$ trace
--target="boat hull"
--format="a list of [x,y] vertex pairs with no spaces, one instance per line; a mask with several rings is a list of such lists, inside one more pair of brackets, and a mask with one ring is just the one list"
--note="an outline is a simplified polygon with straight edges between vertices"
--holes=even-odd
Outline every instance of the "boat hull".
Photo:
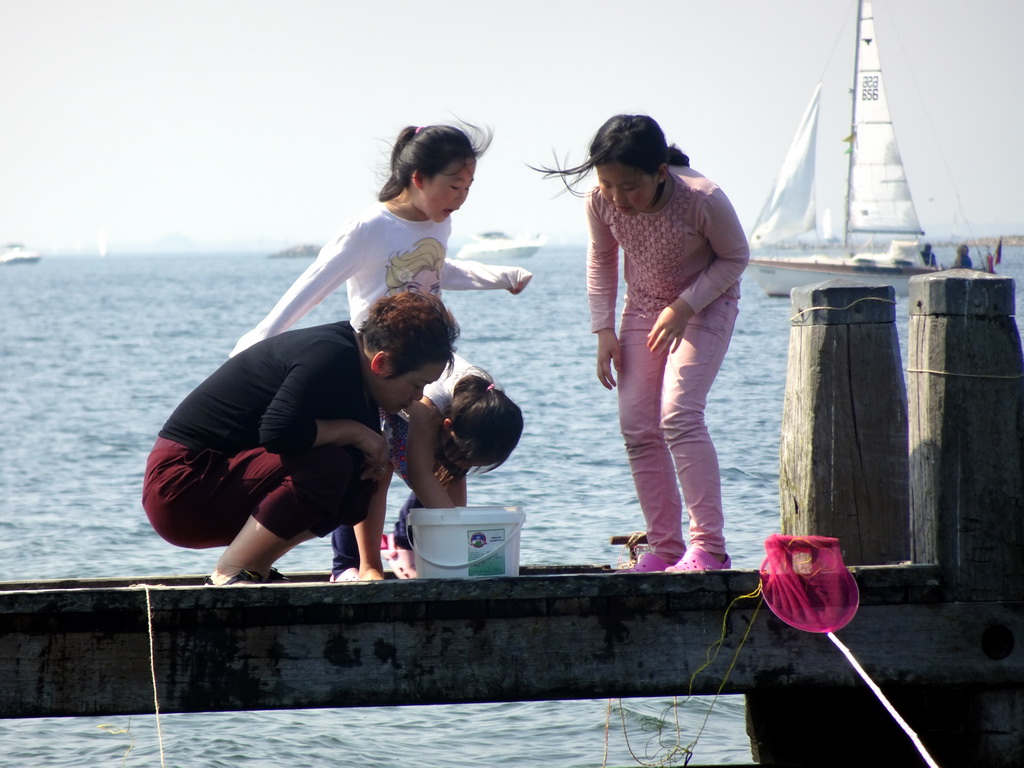
[[40,261],[41,255],[33,251],[29,251],[21,248],[14,248],[0,254],[0,266],[23,264],[33,264]]
[[492,232],[476,236],[476,240],[465,245],[456,253],[456,258],[460,259],[487,260],[491,259],[510,260],[529,257],[536,253],[547,241],[547,236],[543,235],[535,237],[510,237],[499,232]]
[[935,272],[939,269],[923,266],[890,265],[846,259],[813,256],[800,258],[767,257],[750,259],[746,272],[769,296],[789,298],[792,288],[837,279],[844,279],[862,283],[892,285],[897,296],[907,296],[909,292],[909,282],[912,277]]
[[541,245],[504,246],[500,247],[488,246],[484,244],[471,244],[464,247],[455,256],[460,259],[512,259],[525,258],[531,256],[538,251]]

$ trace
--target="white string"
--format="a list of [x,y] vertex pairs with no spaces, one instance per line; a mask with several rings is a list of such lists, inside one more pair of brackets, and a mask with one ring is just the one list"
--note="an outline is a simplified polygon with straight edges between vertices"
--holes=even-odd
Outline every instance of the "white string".
[[857,299],[847,305],[842,307],[838,307],[826,305],[809,307],[798,311],[796,314],[790,317],[791,322],[798,320],[803,315],[811,312],[820,311],[844,311],[849,309],[860,303],[868,301],[876,301],[896,305],[897,301],[881,297],[868,296]]
[[962,373],[947,371],[917,368],[910,368],[906,369],[908,373],[925,373],[944,376],[973,378],[1014,380],[1024,378],[1024,373],[1020,374],[1009,374],[1005,375],[995,374],[982,374]]
[[864,681],[912,741],[926,763],[932,768],[940,768],[927,751],[918,736],[900,715],[887,699],[879,688],[857,661],[849,650],[831,631],[826,634],[845,656]]
[[165,767],[165,761],[163,739],[155,665],[155,648],[150,591],[148,586],[142,585],[145,592],[147,609],[147,617],[149,641],[151,677],[153,689],[153,696],[160,754],[160,762],[161,768]]

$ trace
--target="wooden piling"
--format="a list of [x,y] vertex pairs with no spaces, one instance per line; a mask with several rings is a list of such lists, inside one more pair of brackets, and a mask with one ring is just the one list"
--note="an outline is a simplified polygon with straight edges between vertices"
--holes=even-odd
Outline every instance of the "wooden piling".
[[839,537],[846,564],[882,564],[903,561],[909,556],[906,397],[895,318],[895,296],[892,286],[865,286],[840,279],[794,289],[780,454],[781,532],[792,535],[815,534]]
[[969,270],[954,270],[920,278],[911,283],[907,382],[914,415],[910,423],[911,511],[913,561],[938,563],[951,600],[1021,599],[1024,595],[1024,370],[1019,333],[1014,320],[1014,287],[1012,279]]
[[[1014,285],[1011,279],[968,270],[954,270],[911,280],[908,361],[908,390],[911,406],[910,432],[911,540],[914,561],[938,563],[942,591],[948,601],[979,604],[1024,598],[1024,366],[1019,333],[1014,320]],[[928,734],[950,765],[1024,766],[1024,688],[1007,686],[1001,688],[929,689],[920,696],[920,708],[932,713],[953,712],[957,715],[934,720]],[[995,663],[1023,650],[1012,629],[995,623],[978,629],[982,650]]]

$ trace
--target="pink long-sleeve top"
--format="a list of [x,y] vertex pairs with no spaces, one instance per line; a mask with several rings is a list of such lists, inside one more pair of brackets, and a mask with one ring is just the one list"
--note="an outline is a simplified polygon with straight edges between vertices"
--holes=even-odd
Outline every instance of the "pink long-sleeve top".
[[668,203],[657,213],[625,215],[604,199],[596,186],[588,195],[586,203],[590,232],[587,266],[587,279],[592,331],[615,327],[619,247],[622,247],[626,287],[625,310],[656,315],[679,297],[698,313],[723,293],[739,299],[740,276],[749,261],[749,245],[733,206],[719,187],[691,168],[672,167],[674,188]]

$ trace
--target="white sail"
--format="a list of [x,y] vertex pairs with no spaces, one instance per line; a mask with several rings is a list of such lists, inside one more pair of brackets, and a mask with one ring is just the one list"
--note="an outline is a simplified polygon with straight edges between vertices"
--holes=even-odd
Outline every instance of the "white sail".
[[923,234],[913,203],[894,133],[883,81],[870,0],[863,0],[861,4],[855,71],[853,122],[853,139],[849,175],[846,234],[860,233]]
[[818,83],[810,103],[805,112],[775,182],[774,189],[765,204],[749,238],[752,245],[767,245],[798,236],[815,229],[816,222],[815,201],[815,151],[821,83]]
[[[893,286],[896,295],[907,296],[911,277],[936,271],[937,267],[925,265],[917,258],[916,236],[922,234],[913,204],[894,135],[881,75],[870,0],[859,0],[851,121],[852,133],[845,141],[851,142],[845,212],[844,249],[842,254],[825,252],[792,256],[773,254],[751,256],[747,271],[769,296],[788,296],[794,287],[838,278],[875,281]],[[851,234],[884,235],[878,238],[870,237],[872,251],[854,252]],[[786,173],[781,173],[772,200],[784,198],[779,188]],[[831,241],[831,223],[822,221],[826,242]],[[795,149],[791,148],[786,164],[795,166]],[[758,230],[767,216],[763,213],[754,234],[766,235]],[[884,253],[878,250],[886,243],[890,246]],[[772,211],[769,204],[764,210],[771,216]]]

